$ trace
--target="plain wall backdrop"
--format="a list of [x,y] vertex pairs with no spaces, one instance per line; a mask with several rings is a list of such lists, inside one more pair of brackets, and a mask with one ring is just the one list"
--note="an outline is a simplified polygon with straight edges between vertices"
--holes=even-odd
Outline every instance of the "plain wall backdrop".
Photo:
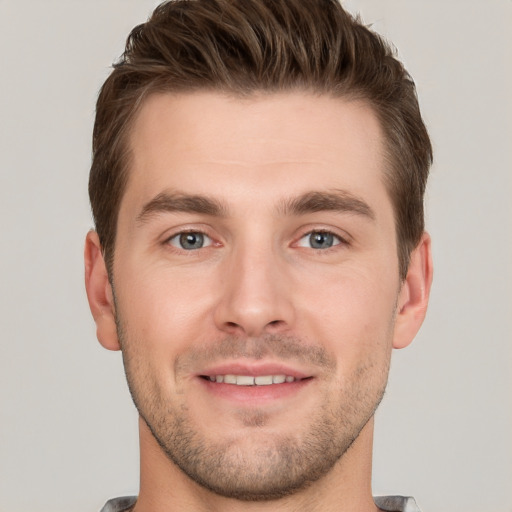
[[[108,498],[138,492],[137,416],[125,384],[120,354],[104,351],[97,342],[84,291],[82,253],[84,236],[92,224],[86,192],[95,97],[112,64],[122,51],[126,35],[133,26],[144,21],[157,3],[153,0],[0,0],[0,251],[0,512],[97,512]],[[421,106],[435,147],[435,162],[427,194],[427,226],[433,237],[435,275],[431,304],[423,329],[409,348],[394,353],[387,396],[377,414],[373,492],[414,495],[425,512],[512,512],[512,206],[512,105],[512,0],[356,0],[344,2],[353,12],[360,11],[365,22],[392,40],[417,83]]]

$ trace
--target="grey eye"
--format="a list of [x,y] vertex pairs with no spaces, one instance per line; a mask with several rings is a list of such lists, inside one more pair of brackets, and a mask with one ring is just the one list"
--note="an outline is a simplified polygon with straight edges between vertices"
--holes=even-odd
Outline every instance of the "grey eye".
[[184,232],[176,235],[169,239],[169,243],[173,246],[187,251],[200,249],[207,246],[211,245],[212,241],[208,236],[202,233],[198,232]]
[[332,247],[341,243],[341,239],[332,233],[321,231],[314,231],[307,234],[301,238],[298,244],[301,247],[307,247],[315,249],[327,249]]

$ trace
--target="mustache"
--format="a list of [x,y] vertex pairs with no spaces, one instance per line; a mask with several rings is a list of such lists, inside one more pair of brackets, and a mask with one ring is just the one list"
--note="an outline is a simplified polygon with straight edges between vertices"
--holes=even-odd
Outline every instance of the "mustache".
[[210,363],[230,359],[247,359],[260,360],[266,358],[272,358],[284,361],[293,361],[315,366],[328,371],[334,371],[336,367],[336,359],[323,347],[310,344],[299,338],[280,334],[267,334],[260,337],[254,338],[231,336],[225,337],[216,342],[209,342],[194,346],[190,351],[179,356],[176,360],[176,370],[186,371],[191,367],[195,368]]

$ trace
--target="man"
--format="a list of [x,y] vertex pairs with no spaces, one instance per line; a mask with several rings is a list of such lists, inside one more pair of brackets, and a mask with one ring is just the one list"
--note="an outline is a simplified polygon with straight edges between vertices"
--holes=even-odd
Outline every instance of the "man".
[[408,346],[422,323],[427,305],[432,274],[429,236],[424,232],[423,195],[432,153],[411,79],[383,41],[347,14],[335,0],[180,0],[159,5],[148,22],[132,30],[125,52],[99,93],[89,191],[97,231],[88,233],[85,250],[86,288],[100,343],[109,350],[122,350],[129,388],[140,415],[141,479],[139,497],[110,500],[103,511],[328,511],[418,510],[412,498],[371,497],[371,466],[373,415],[384,393],[392,348]]

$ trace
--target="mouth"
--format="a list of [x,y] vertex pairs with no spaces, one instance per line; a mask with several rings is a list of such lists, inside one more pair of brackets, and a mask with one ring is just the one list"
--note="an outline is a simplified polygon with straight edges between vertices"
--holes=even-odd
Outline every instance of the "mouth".
[[210,368],[198,375],[199,382],[203,383],[203,388],[211,398],[217,397],[223,400],[233,401],[240,405],[248,406],[278,403],[285,399],[289,399],[300,394],[314,380],[314,376],[286,365],[268,363],[260,364],[249,364],[232,362]]
[[260,375],[256,376],[248,375],[222,374],[218,374],[216,375],[201,375],[200,377],[211,382],[227,384],[238,386],[264,386],[277,385],[309,379],[312,377],[301,378],[297,378],[291,375],[280,374],[270,375]]

